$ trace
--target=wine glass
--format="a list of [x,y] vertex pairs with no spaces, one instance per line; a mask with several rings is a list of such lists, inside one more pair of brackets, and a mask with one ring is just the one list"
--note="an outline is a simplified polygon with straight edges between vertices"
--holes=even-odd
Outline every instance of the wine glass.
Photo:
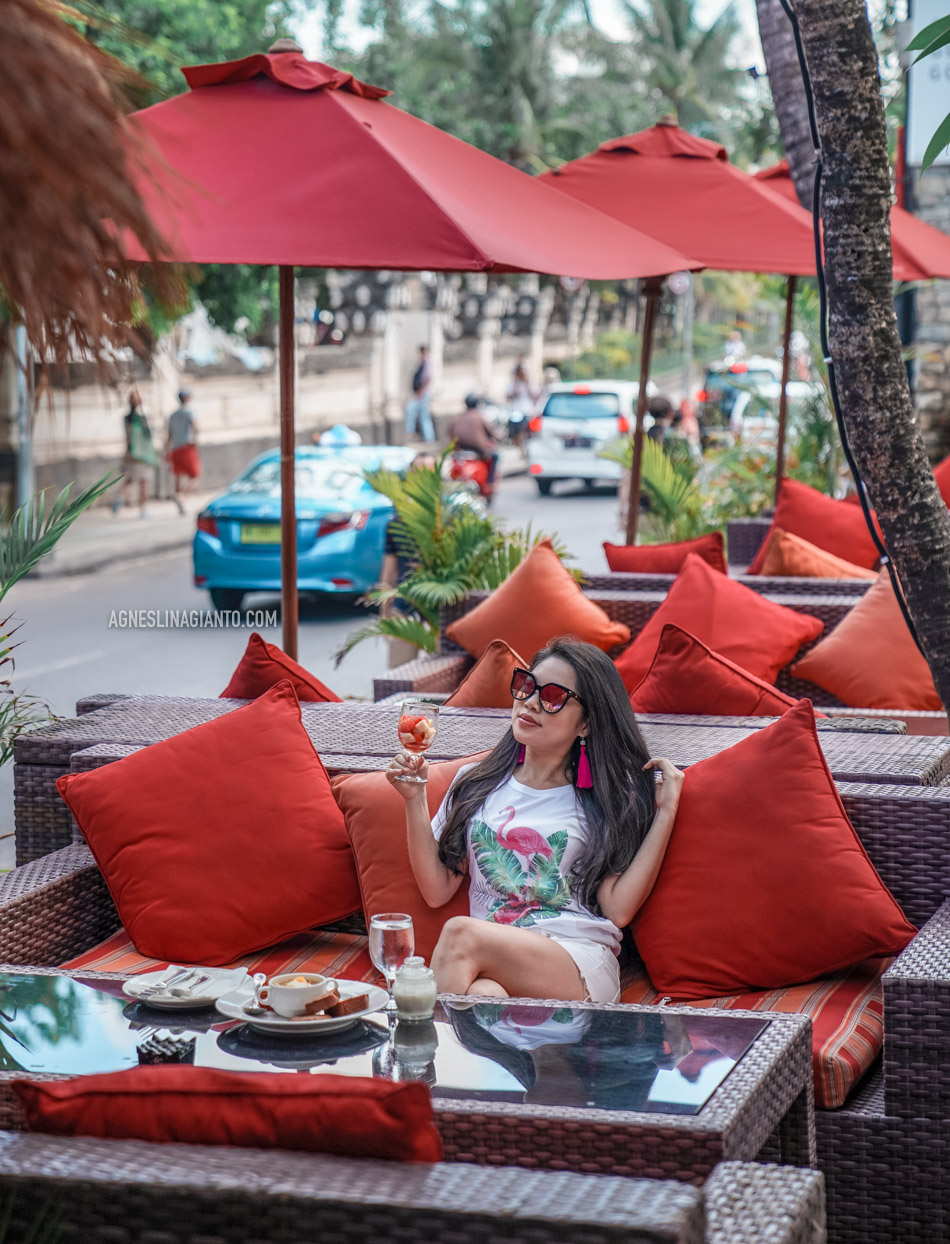
[[[405,750],[420,756],[430,747],[436,736],[439,708],[437,704],[419,700],[406,700],[401,706],[398,724],[398,737],[400,743]],[[411,772],[397,777],[401,782],[423,783],[427,780]]]
[[385,1008],[388,1013],[394,1013],[396,1009],[393,992],[396,971],[414,951],[414,935],[412,917],[404,913],[382,913],[371,916],[369,931],[369,952],[372,963],[385,977],[389,998]]

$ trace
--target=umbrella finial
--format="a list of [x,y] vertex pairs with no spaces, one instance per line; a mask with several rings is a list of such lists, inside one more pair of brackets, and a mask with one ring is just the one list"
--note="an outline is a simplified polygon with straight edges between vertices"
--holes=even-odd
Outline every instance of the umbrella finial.
[[674,127],[678,126],[678,117],[673,113],[665,113],[658,118],[655,125]]
[[268,54],[292,52],[302,53],[303,49],[293,38],[285,37],[281,37],[274,41],[268,49]]

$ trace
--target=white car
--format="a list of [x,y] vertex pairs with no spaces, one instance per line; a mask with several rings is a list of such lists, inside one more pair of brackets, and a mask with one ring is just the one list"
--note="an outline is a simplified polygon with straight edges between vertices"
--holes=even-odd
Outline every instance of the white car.
[[[556,480],[579,479],[590,486],[597,481],[618,483],[623,473],[621,465],[597,456],[607,443],[630,431],[634,425],[639,384],[628,381],[592,380],[578,383],[565,382],[552,384],[543,409],[529,424],[533,434],[527,445],[528,471],[535,479],[540,495],[547,496]],[[646,415],[644,422],[645,431],[653,425],[652,416]],[[656,390],[652,382],[648,382],[647,391],[652,395]]]

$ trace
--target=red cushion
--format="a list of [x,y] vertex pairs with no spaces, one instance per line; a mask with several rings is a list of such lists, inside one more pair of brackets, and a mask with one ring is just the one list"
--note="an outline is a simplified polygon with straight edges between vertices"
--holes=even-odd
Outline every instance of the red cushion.
[[660,642],[649,670],[630,697],[634,712],[736,716],[779,716],[798,702],[709,648],[688,632],[675,625],[667,624],[662,629]]
[[877,874],[847,817],[819,745],[810,701],[804,700],[768,726],[735,745],[687,769],[674,829],[656,884],[633,924],[635,942],[651,979],[659,991],[676,999],[693,999],[789,985],[828,975],[868,957],[898,953],[916,932]]
[[634,573],[675,574],[681,569],[686,558],[691,553],[696,553],[715,569],[727,574],[727,567],[722,533],[717,531],[697,538],[673,543],[635,546],[627,545],[616,545],[605,542],[603,546],[610,571]]
[[56,783],[95,855],[123,923],[140,953],[162,960],[219,964],[313,926],[336,919],[359,909],[359,889],[349,841],[323,765],[301,723],[300,709],[292,686],[285,681],[247,705],[94,771],[60,777]]
[[[892,963],[891,958],[878,958],[861,962],[841,972],[801,985],[775,990],[735,994],[689,1002],[692,1007],[764,1011],[807,1014],[812,1022],[812,1065],[816,1106],[828,1109],[840,1107],[880,1054],[883,1046],[883,990],[880,977]],[[654,1005],[661,996],[653,987],[645,973],[641,972],[623,991],[621,999],[624,1003]],[[678,1064],[681,1071],[705,1054],[719,1052],[717,1047],[711,1050],[699,1049]]]
[[146,1066],[63,1081],[15,1081],[13,1087],[32,1131],[56,1135],[296,1150],[418,1162],[436,1162],[442,1159],[442,1142],[434,1123],[429,1090],[422,1084],[328,1074],[295,1076],[258,1072],[236,1072],[187,1066]]
[[847,707],[936,711],[942,706],[929,666],[912,638],[893,590],[887,569],[883,569],[875,582],[833,630],[791,668],[792,675],[822,687]]
[[631,632],[626,625],[612,620],[603,609],[583,593],[578,583],[561,561],[549,539],[538,542],[505,581],[484,600],[450,624],[446,630],[446,637],[476,657],[480,657],[494,640],[500,639],[530,659],[556,635],[570,634],[607,651],[628,641]]
[[697,555],[691,553],[663,602],[640,633],[617,659],[616,664],[628,691],[633,691],[643,678],[653,661],[664,625],[672,623],[687,631],[720,655],[734,662],[749,673],[770,683],[803,646],[817,638],[824,627],[820,620],[775,603],[745,586],[715,571]]
[[[878,551],[868,531],[861,508],[834,499],[796,480],[783,478],[773,521],[773,525],[862,568],[873,568],[879,560]],[[768,543],[766,538],[749,568],[748,573],[759,574],[765,559]]]
[[[415,952],[429,960],[446,920],[453,916],[469,914],[468,879],[464,880],[455,896],[441,908],[431,909],[422,897],[410,866],[407,843],[405,805],[403,799],[390,785],[383,772],[339,776],[333,779],[333,789],[342,809],[356,860],[364,911],[368,919],[374,913],[393,911],[409,913],[414,920]],[[462,766],[484,758],[487,753],[429,765],[427,800],[430,816],[437,811],[455,775]]]
[[502,640],[494,640],[488,647],[454,692],[445,702],[446,706],[478,708],[510,708],[512,704],[510,689],[512,674],[516,668],[527,668],[529,663]]
[[255,699],[284,678],[292,683],[300,701],[313,702],[341,702],[341,698],[275,645],[269,643],[257,632],[251,634],[245,652],[220,698]]

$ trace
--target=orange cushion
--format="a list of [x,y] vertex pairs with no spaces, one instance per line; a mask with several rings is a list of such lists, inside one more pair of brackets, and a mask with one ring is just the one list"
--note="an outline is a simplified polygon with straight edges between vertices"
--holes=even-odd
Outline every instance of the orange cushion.
[[779,672],[803,646],[817,638],[824,627],[820,620],[775,603],[745,586],[715,571],[697,555],[691,553],[663,602],[640,633],[617,659],[616,664],[627,690],[632,692],[644,677],[653,660],[664,625],[673,623],[697,638],[715,652],[732,661],[756,677],[772,683]]
[[[366,919],[378,912],[406,912],[412,916],[415,936],[415,953],[429,960],[445,921],[452,916],[469,914],[467,877],[451,901],[438,909],[431,909],[422,897],[410,867],[407,843],[405,806],[401,797],[390,785],[383,772],[335,776],[332,786],[343,813],[354,852]],[[455,775],[463,765],[482,759],[488,753],[429,765],[427,800],[430,816],[437,811]]]
[[549,540],[543,540],[536,545],[524,560],[490,596],[450,625],[446,632],[447,638],[479,658],[494,640],[499,638],[529,659],[554,636],[569,633],[606,651],[628,641],[631,633],[625,625],[612,621],[602,609],[585,596],[577,582],[562,563]]
[[428,1087],[418,1083],[394,1083],[385,1079],[328,1074],[299,1076],[171,1065],[145,1066],[62,1081],[17,1081],[12,1085],[31,1131],[63,1136],[87,1136],[105,1139],[137,1139],[160,1143],[179,1143],[301,1150],[347,1156],[434,1163],[442,1159],[442,1143],[434,1122]]
[[950,507],[950,455],[949,455],[933,468],[933,473],[942,497],[945,503]]
[[865,594],[826,637],[791,668],[792,675],[820,686],[847,706],[864,708],[940,710],[942,706],[929,668],[908,630],[885,568]]
[[247,705],[99,769],[60,777],[56,785],[77,821],[104,876],[122,922],[141,954],[165,960],[221,965],[257,947],[271,945],[297,932],[348,914],[359,908],[358,882],[341,812],[333,798],[326,772],[302,724],[298,701],[290,682],[283,682]]
[[[800,537],[840,558],[864,568],[873,568],[879,560],[877,549],[868,531],[861,508],[832,498],[796,480],[783,478],[772,526]],[[767,546],[764,542],[748,570],[752,574],[761,574]]]
[[764,544],[764,556],[759,573],[764,576],[775,576],[864,579],[873,580],[877,573],[854,564],[836,556],[799,537],[773,526]]
[[[687,1004],[697,1008],[733,1009],[807,1014],[812,1020],[812,1064],[816,1107],[828,1109],[840,1107],[880,1054],[883,1044],[883,992],[881,977],[893,961],[890,957],[863,961],[841,972],[801,985],[770,991],[760,991],[692,1001]],[[641,972],[623,991],[621,1000],[626,1003],[653,1005],[662,996],[654,989],[645,972]]]
[[[262,971],[267,977],[294,972],[316,972],[335,978],[381,983],[382,978],[369,959],[366,936],[326,930],[311,930],[294,936],[268,948],[238,958],[225,966],[245,968],[250,975]],[[125,930],[121,928],[101,942],[61,965],[65,970],[85,972],[108,972],[134,975],[164,969],[171,961],[148,958],[137,951]]]
[[731,747],[687,769],[674,828],[657,882],[633,924],[635,942],[651,980],[660,992],[678,1000],[784,987],[830,974],[868,957],[898,953],[916,932],[872,866],[846,814],[819,745],[810,701],[804,700],[767,727]]
[[245,652],[221,698],[255,699],[280,681],[286,679],[292,683],[300,701],[315,702],[342,702],[340,698],[278,647],[265,641],[257,632],[251,634]]
[[448,706],[479,708],[510,708],[512,704],[510,689],[512,675],[515,667],[527,668],[528,663],[502,640],[494,640],[488,647],[469,672],[456,690],[444,703]]
[[689,553],[695,552],[716,569],[728,573],[722,533],[718,531],[693,539],[670,543],[641,546],[617,545],[605,542],[603,546],[610,571],[614,572],[672,574],[678,573]]
[[737,716],[780,716],[797,701],[710,649],[688,632],[673,624],[667,624],[662,629],[660,641],[649,670],[630,696],[634,712]]

